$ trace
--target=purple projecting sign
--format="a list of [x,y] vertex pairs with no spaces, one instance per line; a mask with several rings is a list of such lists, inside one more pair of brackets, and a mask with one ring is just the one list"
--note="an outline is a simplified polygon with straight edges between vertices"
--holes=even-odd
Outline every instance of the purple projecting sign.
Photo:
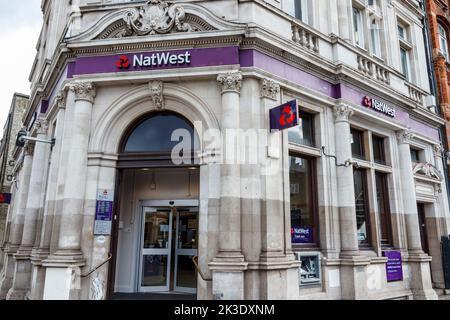
[[270,110],[270,128],[271,132],[275,131],[279,131],[291,128],[296,126],[299,124],[298,113],[298,105],[296,100],[293,100]]
[[389,282],[397,281],[401,281],[403,280],[403,276],[402,259],[401,252],[397,251],[383,251],[383,256],[388,258],[388,260],[386,264],[387,280]]

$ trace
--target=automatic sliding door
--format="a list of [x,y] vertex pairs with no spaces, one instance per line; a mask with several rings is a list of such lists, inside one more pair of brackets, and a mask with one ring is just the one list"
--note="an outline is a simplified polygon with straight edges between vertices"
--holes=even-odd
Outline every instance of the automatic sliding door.
[[140,292],[156,292],[169,291],[170,285],[171,246],[172,241],[171,237],[172,223],[172,211],[169,209],[160,209],[144,207],[143,214],[143,228],[141,245],[142,247],[140,271]]

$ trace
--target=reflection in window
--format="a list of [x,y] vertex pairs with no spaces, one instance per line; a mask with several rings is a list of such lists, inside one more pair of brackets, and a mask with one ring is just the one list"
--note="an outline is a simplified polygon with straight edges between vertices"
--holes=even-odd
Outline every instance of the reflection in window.
[[420,161],[419,154],[419,150],[411,148],[410,151],[411,157],[411,161],[414,163],[419,163]]
[[313,115],[301,112],[299,114],[299,126],[289,129],[288,134],[290,143],[298,144],[299,145],[314,146],[313,119]]
[[352,143],[351,147],[352,151],[352,156],[355,158],[361,159],[365,159],[364,146],[364,137],[363,132],[352,128],[351,131],[352,139]]
[[379,164],[386,164],[385,158],[384,139],[384,138],[372,135],[372,139],[373,149],[374,161]]
[[380,240],[382,246],[388,246],[392,245],[391,226],[390,208],[388,191],[387,182],[387,175],[383,173],[377,172],[375,174],[376,183],[377,201],[377,206],[380,225]]
[[370,245],[369,232],[368,206],[366,194],[366,174],[365,170],[358,169],[354,169],[354,180],[355,202],[356,215],[357,229],[357,233],[358,241],[360,245]]
[[[171,152],[173,148],[181,142],[183,142],[198,150],[198,139],[191,124],[181,117],[171,113],[161,113],[150,117],[143,121],[134,128],[125,145],[124,152]],[[176,131],[182,133],[176,137],[178,139],[180,135],[190,137],[190,141],[183,141],[183,138],[176,141],[172,141],[172,134]]]
[[439,33],[439,39],[440,51],[443,55],[444,56],[446,61],[448,61],[449,56],[448,55],[448,50],[447,33],[444,27],[440,24],[438,25]]
[[310,244],[316,242],[315,235],[316,235],[315,220],[313,211],[312,176],[312,160],[305,159],[300,157],[292,156],[290,158],[290,189],[291,211],[291,226],[292,244]]

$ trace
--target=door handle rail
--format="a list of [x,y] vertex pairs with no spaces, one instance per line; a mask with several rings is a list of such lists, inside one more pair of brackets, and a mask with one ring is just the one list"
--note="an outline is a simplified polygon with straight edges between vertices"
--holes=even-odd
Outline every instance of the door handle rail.
[[197,271],[200,275],[203,280],[207,282],[211,282],[212,280],[212,278],[209,278],[205,276],[203,272],[202,272],[198,263],[198,256],[194,256],[192,259],[193,262],[195,266]]

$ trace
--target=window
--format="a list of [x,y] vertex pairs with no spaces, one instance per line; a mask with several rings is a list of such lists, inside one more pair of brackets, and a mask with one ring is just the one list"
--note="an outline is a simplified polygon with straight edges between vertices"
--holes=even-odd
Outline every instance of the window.
[[375,173],[377,200],[377,208],[379,221],[380,233],[380,238],[381,246],[391,246],[392,244],[391,218],[390,213],[390,207],[388,189],[387,180],[387,176],[385,173],[377,172]]
[[406,49],[402,48],[400,50],[401,66],[402,70],[401,68],[402,73],[408,81],[410,79],[409,70],[409,53]]
[[353,7],[353,20],[354,36],[355,44],[363,48],[364,46],[364,40],[363,19],[363,15],[361,10],[357,8]]
[[386,164],[385,158],[384,139],[384,138],[373,135],[372,138],[373,154],[374,158],[374,162],[380,164]]
[[410,81],[411,79],[410,68],[410,55],[411,45],[408,40],[408,32],[407,28],[403,25],[399,23],[398,26],[398,35],[400,43],[400,57],[401,69],[401,73],[405,76],[406,80]]
[[448,50],[447,33],[444,27],[440,24],[438,25],[439,33],[439,39],[440,51],[443,55],[444,56],[446,61],[448,61]]
[[401,40],[407,41],[407,39],[405,27],[403,27],[403,26],[399,24],[398,27],[398,35]]
[[365,160],[364,141],[364,133],[361,131],[352,128],[351,130],[352,140],[352,147],[351,145],[352,152],[352,156],[355,158],[361,159]]
[[199,144],[197,135],[194,132],[193,126],[185,119],[173,113],[166,112],[168,113],[159,113],[146,118],[135,126],[128,136],[122,152],[129,153],[156,152],[171,152],[175,146],[181,142],[179,141],[172,141],[172,134],[177,130],[181,129],[188,133],[191,138],[191,148],[198,149]]
[[289,129],[288,134],[289,138],[289,142],[300,145],[313,146],[315,145],[314,140],[314,133],[313,129],[314,125],[314,116],[310,114],[299,111],[299,126]]
[[308,1],[306,0],[296,0],[294,1],[295,13],[295,17],[303,22],[308,23]]
[[379,25],[375,19],[373,19],[371,25],[371,31],[370,29],[371,35],[371,42],[373,56],[374,55],[378,57],[381,57],[380,36],[380,34]]
[[317,226],[315,204],[315,198],[314,167],[314,161],[306,158],[294,155],[290,155],[290,190],[291,212],[291,229],[292,243],[295,245],[309,245],[318,243],[317,238],[318,233]]
[[420,161],[420,157],[419,150],[411,148],[410,151],[411,157],[411,161],[414,163],[419,163]]
[[362,169],[354,169],[354,180],[355,202],[356,217],[357,227],[357,233],[358,241],[360,246],[370,246],[370,222],[368,206],[367,187],[366,170]]

